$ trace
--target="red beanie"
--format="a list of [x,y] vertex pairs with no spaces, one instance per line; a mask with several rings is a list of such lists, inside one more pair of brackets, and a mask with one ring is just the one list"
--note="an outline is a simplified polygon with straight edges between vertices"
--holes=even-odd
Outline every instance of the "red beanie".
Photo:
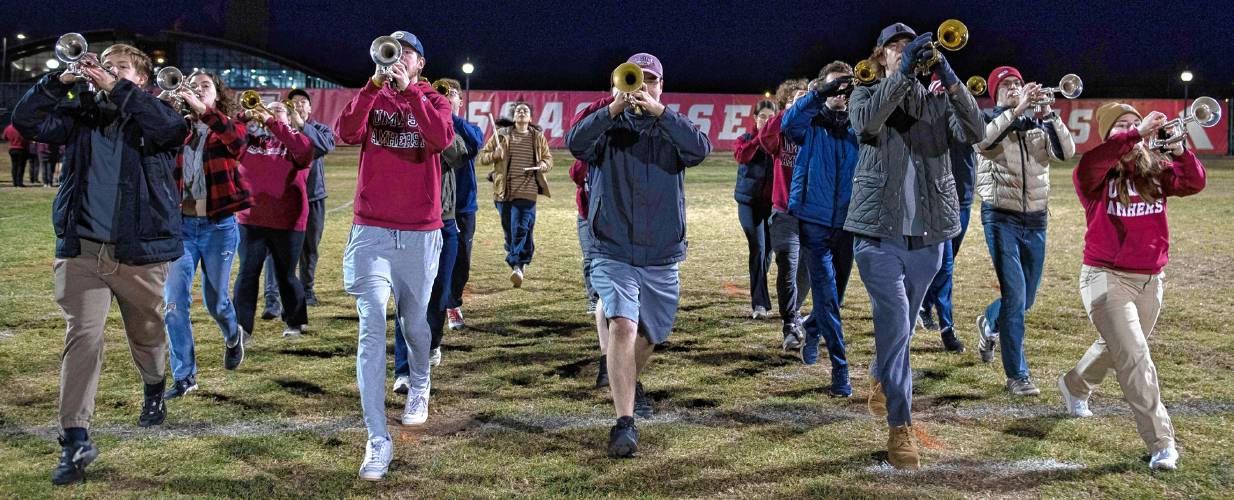
[[1009,66],[1001,66],[992,71],[988,79],[988,91],[991,98],[997,101],[997,90],[1001,81],[1009,76],[1013,76],[1019,79],[1023,82],[1023,78],[1020,73],[1016,68]]

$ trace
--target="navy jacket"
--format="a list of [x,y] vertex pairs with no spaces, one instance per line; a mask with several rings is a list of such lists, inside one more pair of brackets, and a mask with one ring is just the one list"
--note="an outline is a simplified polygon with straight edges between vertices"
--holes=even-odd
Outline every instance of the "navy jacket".
[[335,138],[332,129],[323,123],[313,120],[307,120],[301,132],[306,136],[313,147],[313,161],[306,182],[306,189],[309,203],[327,198],[327,193],[325,188],[324,167],[324,156],[332,152],[335,147]]
[[[119,190],[112,223],[116,260],[127,265],[144,265],[175,260],[182,255],[180,204],[181,196],[174,177],[175,159],[189,131],[185,120],[169,106],[127,80],[120,79],[111,91],[111,100],[118,106],[121,140]],[[71,87],[59,81],[57,72],[45,76],[28,91],[16,105],[12,115],[13,123],[22,134],[37,141],[55,145],[66,144],[61,185],[53,203],[52,219],[57,239],[56,257],[71,258],[80,255],[80,242],[76,233],[77,222],[91,162],[91,133],[99,120],[92,93],[77,94],[80,106],[60,107]]]
[[453,127],[456,135],[462,135],[467,151],[463,159],[465,163],[454,168],[456,194],[455,203],[455,213],[475,213],[477,209],[477,182],[475,172],[475,159],[484,143],[484,133],[479,127],[456,115],[452,115]]
[[667,108],[659,118],[646,114],[639,116],[627,111],[612,119],[606,106],[578,121],[569,131],[566,142],[574,158],[590,164],[590,192],[589,211],[593,255],[640,267],[666,265],[684,260],[687,248],[684,185],[684,170],[702,162],[711,151],[709,138],[681,113]]
[[813,91],[803,96],[785,111],[781,125],[782,131],[789,140],[800,145],[793,170],[788,202],[789,213],[800,220],[833,228],[843,227],[852,193],[854,171],[859,157],[858,137],[850,125],[841,130],[829,130],[820,115],[825,111],[826,98]]
[[749,204],[759,203],[771,206],[771,192],[774,163],[772,156],[762,149],[758,138],[756,129],[755,133],[746,133],[737,139],[737,144],[734,152],[734,156],[738,163],[738,169],[734,192],[734,198],[738,203]]

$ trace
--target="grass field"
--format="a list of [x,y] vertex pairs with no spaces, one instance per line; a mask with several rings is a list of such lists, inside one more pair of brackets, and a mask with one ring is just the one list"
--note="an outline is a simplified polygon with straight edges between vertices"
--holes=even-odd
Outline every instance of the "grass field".
[[200,390],[168,405],[168,422],[152,431],[135,427],[142,392],[113,306],[92,435],[102,452],[83,485],[53,490],[48,477],[56,462],[58,367],[65,323],[52,299],[51,188],[0,188],[0,497],[491,497],[634,496],[657,497],[1228,497],[1234,494],[1234,285],[1220,274],[1231,267],[1234,230],[1234,161],[1210,159],[1208,189],[1194,198],[1170,200],[1173,240],[1163,315],[1151,343],[1182,454],[1181,471],[1150,474],[1146,451],[1112,376],[1093,399],[1094,419],[1065,419],[1054,380],[1075,363],[1097,334],[1085,318],[1077,289],[1084,219],[1070,182],[1070,165],[1055,168],[1046,264],[1038,302],[1027,318],[1029,365],[1044,393],[1034,399],[1005,395],[1001,366],[978,362],[971,319],[999,293],[977,216],[956,265],[956,319],[969,353],[945,354],[935,333],[919,331],[912,348],[917,379],[914,416],[922,435],[924,470],[913,473],[894,472],[878,464],[886,440],[886,424],[865,414],[866,373],[873,346],[869,303],[855,271],[843,314],[856,393],[851,400],[827,398],[828,366],[803,367],[792,353],[780,353],[778,322],[749,320],[745,246],[732,197],[735,163],[719,155],[687,173],[690,256],[681,268],[683,292],[674,335],[655,355],[644,381],[656,403],[657,416],[641,423],[641,457],[612,461],[603,454],[613,415],[606,391],[592,390],[597,349],[582,290],[572,186],[565,173],[568,155],[561,152],[549,177],[556,197],[539,202],[536,257],[522,289],[511,289],[489,185],[482,182],[472,275],[464,309],[469,329],[446,334],[443,364],[435,370],[429,424],[413,432],[397,426],[403,398],[386,393],[396,453],[387,482],[372,484],[356,479],[365,439],[355,378],[357,319],[353,300],[342,290],[341,257],[351,217],[357,151],[350,148],[328,157],[329,213],[318,280],[322,306],[310,310],[310,333],[292,342],[280,337],[281,323],[260,321],[245,363],[236,373],[222,370],[222,340],[200,303],[194,306]]

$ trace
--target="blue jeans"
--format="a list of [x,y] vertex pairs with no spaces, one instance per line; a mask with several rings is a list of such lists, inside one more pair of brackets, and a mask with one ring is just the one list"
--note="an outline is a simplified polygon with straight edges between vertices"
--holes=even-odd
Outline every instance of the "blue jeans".
[[505,237],[506,262],[510,267],[521,266],[531,263],[534,252],[534,238],[533,234],[536,216],[536,202],[517,199],[505,202],[496,202],[496,206],[500,214],[501,222]]
[[745,203],[737,202],[738,219],[747,240],[748,252],[748,265],[752,308],[761,307],[770,311],[771,307],[767,278],[770,266],[772,241],[769,224],[772,208],[770,204],[765,202]]
[[230,345],[238,340],[239,328],[236,311],[230,296],[230,283],[232,268],[239,242],[239,231],[235,218],[230,216],[216,223],[210,222],[208,218],[183,216],[181,230],[184,246],[184,254],[171,264],[164,287],[165,319],[170,346],[170,358],[174,380],[182,380],[196,373],[194,340],[190,316],[194,275],[199,263],[202,270],[202,285],[204,302],[207,310],[216,322],[226,343]]
[[928,314],[937,313],[938,324],[941,330],[950,330],[954,328],[952,299],[954,262],[967,231],[970,219],[971,205],[962,205],[959,212],[961,227],[961,231],[955,238],[944,242],[942,263],[939,271],[935,276],[927,292],[923,302],[923,309]]
[[[432,287],[426,317],[431,333],[430,349],[440,347],[444,329],[445,313],[451,287],[453,266],[457,257],[457,248],[459,244],[459,233],[454,219],[443,220],[442,235],[442,247],[438,263],[438,272]],[[399,322],[395,322],[395,340],[394,344],[395,364],[395,376],[409,376],[408,350]]]
[[1034,220],[1018,215],[997,211],[983,204],[982,216],[987,244],[999,282],[1001,297],[992,302],[985,311],[986,318],[993,332],[998,334],[1004,371],[1007,378],[1016,379],[1029,376],[1023,345],[1025,333],[1024,317],[1027,310],[1031,309],[1040,283],[1045,256],[1046,232],[1044,217]]
[[863,282],[870,297],[874,324],[875,358],[870,368],[871,376],[882,384],[887,403],[889,426],[896,427],[911,424],[912,380],[909,346],[916,320],[925,292],[941,264],[942,243],[910,250],[902,237],[879,240],[856,236],[854,244],[854,255]]
[[469,278],[472,247],[476,221],[476,212],[462,213],[456,213],[455,220],[459,234],[459,238],[457,256],[451,276],[451,289],[446,306],[448,309],[461,307],[464,288]]
[[800,221],[800,238],[803,249],[802,256],[806,262],[813,298],[813,309],[809,320],[805,325],[807,335],[803,352],[803,363],[812,364],[817,362],[819,338],[825,341],[833,369],[847,366],[846,353],[840,317],[840,308],[852,268],[853,258],[853,234],[841,229]]

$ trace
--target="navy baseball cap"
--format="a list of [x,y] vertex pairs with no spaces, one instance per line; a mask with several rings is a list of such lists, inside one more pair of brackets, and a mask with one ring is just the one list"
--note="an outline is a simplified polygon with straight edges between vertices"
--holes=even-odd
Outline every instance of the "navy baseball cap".
[[407,31],[397,31],[389,35],[398,40],[402,43],[416,50],[420,56],[424,56],[424,52],[423,45],[415,35]]
[[909,38],[916,38],[917,34],[910,27],[903,23],[895,23],[884,28],[881,32],[878,39],[877,46],[882,47],[895,39],[904,37]]

